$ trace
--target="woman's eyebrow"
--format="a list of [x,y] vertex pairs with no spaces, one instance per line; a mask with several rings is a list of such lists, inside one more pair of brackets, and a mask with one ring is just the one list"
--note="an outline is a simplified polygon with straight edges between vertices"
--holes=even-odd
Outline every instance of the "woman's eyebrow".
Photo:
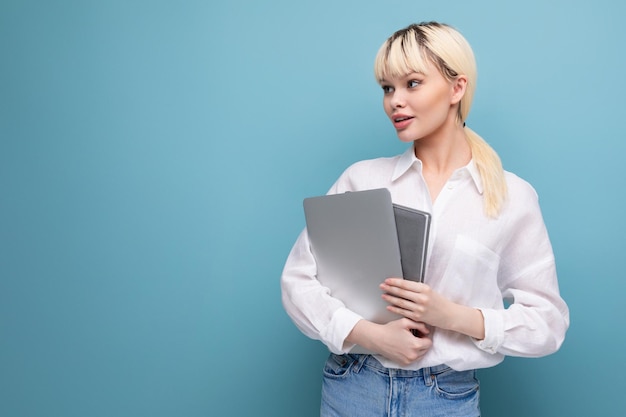
[[[412,71],[403,75],[401,78],[409,78],[415,76],[426,76],[427,74],[423,72],[417,71]],[[384,78],[382,78],[377,80],[380,83],[384,83],[391,82]]]

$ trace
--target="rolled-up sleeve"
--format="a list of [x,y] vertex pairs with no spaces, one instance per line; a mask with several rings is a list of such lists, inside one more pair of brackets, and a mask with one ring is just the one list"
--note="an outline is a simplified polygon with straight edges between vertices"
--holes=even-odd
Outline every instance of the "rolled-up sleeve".
[[310,248],[308,237],[305,229],[299,236],[288,257],[281,278],[282,303],[287,313],[299,329],[308,337],[322,341],[333,353],[347,353],[354,345],[344,346],[344,341],[355,325],[362,317],[350,310],[339,300],[331,296],[328,288],[322,285],[316,277],[317,270],[314,258]]
[[553,353],[559,349],[564,340],[569,324],[569,310],[559,291],[555,262],[551,245],[539,207],[537,198],[533,191],[524,202],[523,213],[512,221],[507,232],[510,237],[502,249],[499,277],[499,284],[503,299],[508,301],[509,305],[506,309],[491,309],[481,308],[484,317],[485,329],[485,338],[474,343],[485,352],[524,357],[539,357]]

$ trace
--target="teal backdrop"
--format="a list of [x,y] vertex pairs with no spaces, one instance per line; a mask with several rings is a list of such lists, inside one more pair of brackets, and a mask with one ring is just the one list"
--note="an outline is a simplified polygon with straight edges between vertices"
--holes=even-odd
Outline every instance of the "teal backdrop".
[[474,47],[479,67],[479,85],[468,124],[487,139],[501,155],[505,167],[531,182],[537,189],[557,258],[562,293],[571,308],[571,326],[561,351],[542,359],[507,358],[501,366],[480,371],[483,416],[623,416],[626,405],[625,273],[624,126],[626,11],[623,1],[441,1],[313,0],[292,1],[3,0],[0,4],[0,417],[252,416],[303,417],[318,415],[321,368],[327,352],[323,345],[300,334],[281,308],[279,280],[283,263],[304,222],[301,199],[325,192],[346,166],[360,159],[397,154],[405,150],[382,112],[381,93],[373,78],[372,62],[379,45],[395,30],[415,21],[440,20],[458,27]]

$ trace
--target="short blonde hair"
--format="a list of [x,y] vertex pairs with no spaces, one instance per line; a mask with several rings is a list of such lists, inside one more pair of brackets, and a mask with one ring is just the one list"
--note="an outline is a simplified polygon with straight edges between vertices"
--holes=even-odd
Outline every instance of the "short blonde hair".
[[[461,74],[467,77],[466,91],[458,106],[457,121],[464,124],[470,110],[476,86],[477,74],[475,58],[471,47],[465,38],[455,29],[448,25],[436,22],[426,22],[411,25],[396,32],[386,40],[379,50],[374,63],[375,77],[379,82],[384,79],[401,77],[413,72],[427,73],[428,62],[432,63],[450,83]],[[472,156],[483,182],[485,209],[486,215],[496,218],[506,198],[507,191],[502,164],[496,152],[477,134],[465,126],[466,136],[472,152]]]

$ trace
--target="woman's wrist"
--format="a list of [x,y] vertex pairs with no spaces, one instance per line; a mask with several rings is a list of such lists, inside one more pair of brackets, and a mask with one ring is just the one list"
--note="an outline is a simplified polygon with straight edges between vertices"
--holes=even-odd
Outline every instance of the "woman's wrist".
[[374,326],[375,328],[376,324],[361,318],[355,325],[344,341],[344,347],[354,345],[359,345],[367,349],[371,349],[370,340],[375,340],[375,338],[371,337],[371,333],[375,331]]
[[481,311],[478,309],[458,304],[454,304],[447,329],[453,331],[469,336],[477,340],[481,340],[485,338],[484,318]]

